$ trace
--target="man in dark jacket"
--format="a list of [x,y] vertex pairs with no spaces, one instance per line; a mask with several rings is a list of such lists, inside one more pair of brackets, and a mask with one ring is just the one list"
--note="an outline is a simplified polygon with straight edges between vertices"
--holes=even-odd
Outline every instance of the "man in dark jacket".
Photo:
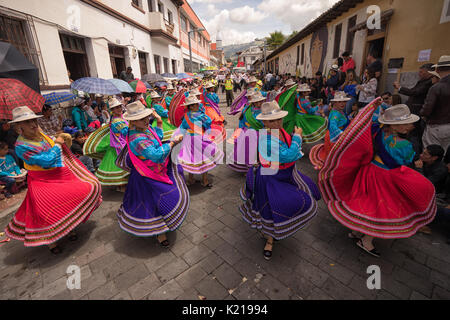
[[438,144],[446,151],[450,145],[450,56],[443,56],[440,59],[438,64],[432,67],[436,67],[436,72],[441,76],[441,80],[433,86],[431,87],[425,100],[425,102],[420,114],[425,118],[427,126],[423,138],[424,147],[433,144]]
[[429,90],[432,86],[432,82],[431,78],[434,77],[428,72],[433,70],[433,64],[426,64],[421,67],[418,72],[419,76],[419,80],[415,86],[410,89],[402,86],[397,82],[394,83],[394,87],[399,90],[400,94],[408,96],[409,98],[406,103],[410,109],[413,114],[419,115],[419,114]]

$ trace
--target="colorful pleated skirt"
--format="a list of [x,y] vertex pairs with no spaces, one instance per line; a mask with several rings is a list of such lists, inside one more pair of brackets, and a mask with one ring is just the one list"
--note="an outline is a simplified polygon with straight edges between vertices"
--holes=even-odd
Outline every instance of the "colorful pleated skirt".
[[227,166],[231,169],[236,172],[243,173],[247,173],[249,169],[257,162],[257,153],[258,135],[257,131],[253,129],[244,128],[236,129],[232,137],[227,140]]
[[315,145],[311,150],[309,154],[309,158],[311,163],[312,163],[316,170],[320,170],[324,165],[326,160],[334,145],[335,144],[331,142],[329,132],[328,130],[325,136],[325,141],[323,144]]
[[319,175],[319,185],[324,199],[328,206],[330,213],[342,224],[352,230],[378,238],[393,239],[410,237],[415,234],[417,230],[433,221],[436,211],[435,190],[431,182],[418,172],[404,166],[394,169],[386,169],[373,162],[374,155],[371,128],[374,109],[370,103],[366,108],[362,110],[339,139],[327,158],[324,166]]
[[23,241],[26,247],[33,247],[52,244],[67,235],[81,223],[87,221],[91,214],[102,202],[101,185],[95,176],[87,170],[84,166],[64,145],[63,150],[64,167],[41,171],[28,171],[28,189],[27,194],[21,206],[5,230],[7,236],[13,239]]
[[[162,128],[164,136],[162,142],[165,142],[170,141],[175,132],[177,128],[177,127],[171,124],[168,120],[168,118],[162,118],[163,125]],[[157,127],[157,121],[155,120],[152,125],[154,128]]]
[[315,183],[308,177],[300,173],[294,165],[290,168],[279,170],[277,174],[273,175],[262,174],[261,167],[257,168],[250,168],[247,173],[246,182],[241,191],[241,197],[244,202],[240,207],[243,218],[251,227],[259,230],[266,235],[272,237],[276,240],[281,240],[291,236],[304,227],[316,216],[318,207],[317,201],[321,198],[319,190]]
[[302,138],[303,143],[311,144],[316,142],[324,138],[326,133],[328,129],[328,120],[320,116],[307,114],[297,113],[295,120],[295,126],[302,128],[303,130]]
[[183,222],[189,210],[190,200],[189,193],[185,181],[182,167],[169,162],[167,175],[173,183],[172,185],[157,181],[140,175],[138,171],[134,168],[129,157],[129,156],[124,157],[126,164],[131,170],[129,181],[123,202],[117,214],[120,228],[130,234],[141,237],[150,237],[177,230]]
[[103,126],[89,136],[83,147],[83,151],[85,155],[93,158],[100,159],[101,163],[96,173],[97,178],[103,186],[122,186],[127,184],[129,173],[117,167],[115,163],[117,159],[117,153],[116,149],[110,146],[110,130],[109,126]]

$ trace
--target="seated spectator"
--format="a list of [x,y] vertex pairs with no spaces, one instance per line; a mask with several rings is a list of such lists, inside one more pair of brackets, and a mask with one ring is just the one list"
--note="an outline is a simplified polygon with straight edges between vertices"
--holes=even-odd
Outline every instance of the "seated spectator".
[[74,155],[78,157],[78,158],[85,166],[91,173],[95,174],[95,170],[96,171],[94,166],[93,159],[84,155],[83,150],[83,146],[86,140],[86,138],[84,134],[80,131],[79,131],[75,133],[74,138],[72,142],[71,150]]
[[81,131],[85,130],[92,121],[92,120],[86,112],[85,109],[86,103],[86,99],[81,98],[77,98],[75,101],[75,105],[72,110],[72,119],[74,124],[77,129]]
[[344,91],[351,100],[347,102],[345,110],[346,115],[348,115],[352,112],[352,108],[356,101],[357,101],[357,97],[356,88],[358,84],[357,79],[356,73],[355,73],[354,69],[348,69],[347,72],[346,80],[345,81],[341,87],[341,90]]
[[441,146],[437,145],[430,145],[425,148],[423,152],[420,156],[420,160],[416,161],[415,164],[416,169],[420,172],[432,182],[436,190],[436,194],[440,194],[445,192],[445,186],[446,180],[448,176],[448,169],[442,160],[443,160],[444,156],[444,150]]
[[44,105],[42,111],[43,117],[37,120],[40,128],[47,135],[51,137],[56,137],[58,134],[63,132],[62,129],[62,120],[60,117],[56,117],[53,113],[52,107],[49,105]]
[[19,167],[12,156],[8,154],[8,145],[4,142],[0,142],[0,181],[6,184],[6,188],[7,190],[6,195],[5,193],[6,198],[11,198],[14,193],[14,191],[16,184],[16,179],[13,177],[21,174],[21,171]]
[[354,59],[351,57],[349,52],[347,51],[342,54],[342,55],[344,62],[342,68],[341,66],[341,71],[345,73],[347,73],[348,70],[353,69],[353,71],[356,67],[356,65]]
[[377,95],[377,91],[378,81],[373,70],[367,67],[364,72],[364,82],[356,87],[357,91],[359,94],[359,109],[364,107],[375,99]]

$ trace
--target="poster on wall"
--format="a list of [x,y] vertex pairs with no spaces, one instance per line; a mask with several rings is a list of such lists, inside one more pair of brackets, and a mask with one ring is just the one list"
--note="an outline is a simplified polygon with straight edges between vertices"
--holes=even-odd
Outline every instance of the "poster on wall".
[[326,57],[328,45],[328,30],[326,26],[324,26],[313,34],[311,41],[310,52],[312,74],[315,75],[316,72],[319,71],[323,72],[324,62]]
[[419,51],[418,63],[419,62],[425,62],[430,61],[432,49],[426,49],[428,50],[423,50]]

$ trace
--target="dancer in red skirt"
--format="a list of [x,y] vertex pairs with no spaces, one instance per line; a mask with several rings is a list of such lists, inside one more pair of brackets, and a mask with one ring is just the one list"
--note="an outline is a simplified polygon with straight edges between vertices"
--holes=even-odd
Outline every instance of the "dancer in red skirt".
[[55,243],[64,236],[69,235],[69,240],[75,241],[77,237],[73,230],[81,223],[87,221],[91,214],[101,203],[101,187],[99,182],[70,151],[66,145],[64,139],[60,136],[54,141],[41,132],[37,123],[38,116],[28,107],[20,107],[13,110],[13,123],[17,124],[20,135],[16,143],[16,153],[23,160],[28,171],[28,191],[24,201],[5,231],[8,237],[23,241],[25,246],[32,247],[48,245],[53,254],[57,254],[62,251]]
[[379,119],[380,124],[372,122],[373,113],[382,102],[379,97],[362,110],[339,139],[329,155],[319,175],[319,184],[324,199],[332,215],[345,226],[353,230],[348,237],[358,239],[357,245],[375,257],[380,255],[372,243],[374,238],[394,239],[411,237],[422,227],[428,224],[434,219],[436,212],[435,190],[431,182],[419,173],[407,167],[413,160],[415,154],[410,142],[403,138],[414,128],[413,124],[419,120],[418,116],[411,114],[407,105],[399,105],[389,108]]

